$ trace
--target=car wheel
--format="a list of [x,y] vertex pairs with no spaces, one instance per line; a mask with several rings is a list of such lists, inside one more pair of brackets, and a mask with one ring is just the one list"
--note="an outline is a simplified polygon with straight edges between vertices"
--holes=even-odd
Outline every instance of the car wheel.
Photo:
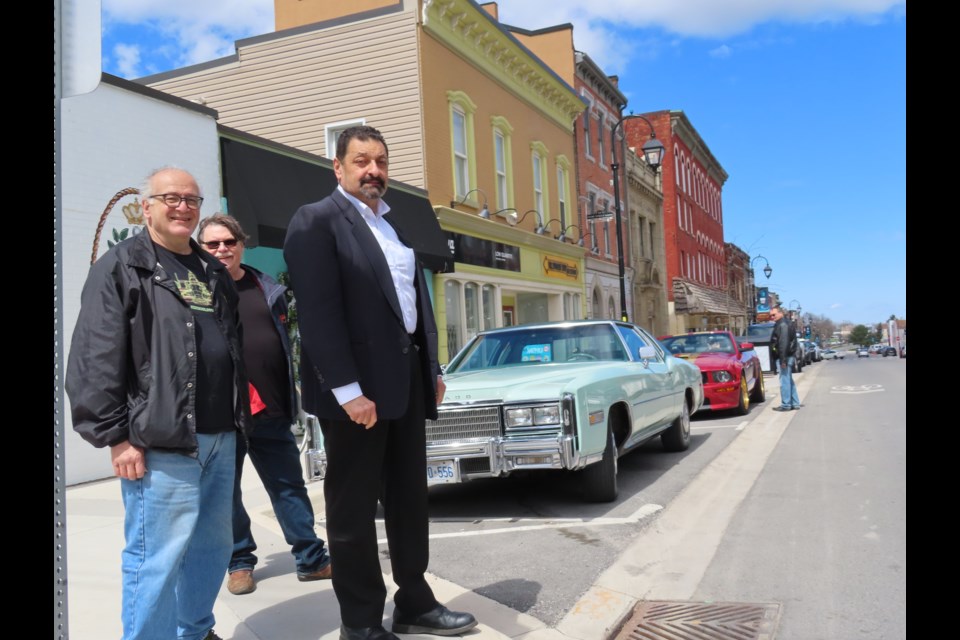
[[673,452],[678,452],[688,450],[690,442],[690,410],[686,399],[684,399],[682,405],[681,413],[668,429],[661,434],[661,441],[666,451]]
[[608,426],[607,433],[607,442],[601,461],[588,466],[583,470],[584,482],[584,489],[587,499],[592,502],[610,502],[616,499],[618,493],[617,474],[618,466],[615,439],[612,431]]
[[765,401],[765,384],[762,372],[758,370],[757,377],[753,391],[751,393],[750,398],[753,403],[761,403]]
[[737,415],[747,415],[750,410],[750,400],[747,387],[746,376],[742,374],[739,392],[739,399],[738,406],[736,411]]

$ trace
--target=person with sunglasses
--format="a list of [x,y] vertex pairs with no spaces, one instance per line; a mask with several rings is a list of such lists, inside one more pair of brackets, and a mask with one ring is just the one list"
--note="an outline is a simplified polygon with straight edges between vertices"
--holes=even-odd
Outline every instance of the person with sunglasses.
[[250,427],[248,382],[242,357],[238,292],[226,268],[192,240],[203,200],[195,177],[180,168],[166,167],[152,173],[140,189],[140,203],[147,230],[116,244],[93,264],[83,288],[80,309],[70,347],[65,380],[74,430],[96,447],[108,448],[123,500],[125,545],[121,555],[123,640],[218,640],[213,609],[231,554],[232,489],[234,484],[236,448]]
[[295,559],[298,581],[330,580],[332,569],[325,542],[314,532],[315,514],[304,481],[297,443],[291,428],[298,405],[287,323],[289,313],[285,287],[268,275],[242,262],[248,236],[235,218],[220,212],[200,221],[198,236],[199,243],[226,267],[238,290],[240,319],[243,329],[243,356],[250,382],[251,410],[254,426],[247,443],[238,443],[236,454],[236,470],[233,492],[233,551],[228,570],[228,590],[234,595],[251,594],[256,588],[253,572],[259,558],[253,553],[257,548],[251,529],[251,521],[242,503],[241,475],[247,453],[267,492],[286,541]]

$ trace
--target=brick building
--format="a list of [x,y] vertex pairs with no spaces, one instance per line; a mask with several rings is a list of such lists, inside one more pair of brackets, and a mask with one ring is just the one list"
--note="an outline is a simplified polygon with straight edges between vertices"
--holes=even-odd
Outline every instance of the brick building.
[[[727,260],[723,232],[722,188],[728,175],[682,110],[664,110],[642,114],[651,124],[658,139],[666,146],[661,172],[661,185],[663,196],[663,221],[668,305],[670,309],[671,333],[730,327],[731,319],[743,315],[743,308],[728,290]],[[623,123],[627,145],[639,149],[651,136],[650,126],[641,119],[628,119]]]

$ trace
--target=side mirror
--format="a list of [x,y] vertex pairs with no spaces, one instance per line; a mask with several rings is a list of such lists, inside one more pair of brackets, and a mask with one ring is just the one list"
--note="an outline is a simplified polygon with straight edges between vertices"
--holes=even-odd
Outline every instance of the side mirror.
[[743,351],[752,350],[754,349],[754,344],[750,342],[744,342],[739,345],[741,350]]
[[657,357],[657,352],[654,346],[643,346],[638,349],[638,355],[639,359],[643,360],[654,359]]

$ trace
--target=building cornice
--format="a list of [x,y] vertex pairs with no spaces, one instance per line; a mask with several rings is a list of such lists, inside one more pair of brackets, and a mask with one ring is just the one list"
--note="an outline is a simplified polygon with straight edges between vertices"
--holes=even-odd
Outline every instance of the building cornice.
[[722,186],[729,176],[717,160],[683,111],[675,110],[670,112],[671,118],[672,131],[675,136],[681,138],[692,154],[716,182]]
[[604,97],[604,99],[616,108],[626,107],[627,99],[610,78],[587,54],[578,51],[574,54],[577,65],[577,72],[581,79]]
[[571,87],[552,71],[545,63],[522,44],[475,3],[470,0],[424,0],[422,24],[424,30],[516,95],[530,104],[566,130],[572,132],[574,119],[585,110],[586,104]]

